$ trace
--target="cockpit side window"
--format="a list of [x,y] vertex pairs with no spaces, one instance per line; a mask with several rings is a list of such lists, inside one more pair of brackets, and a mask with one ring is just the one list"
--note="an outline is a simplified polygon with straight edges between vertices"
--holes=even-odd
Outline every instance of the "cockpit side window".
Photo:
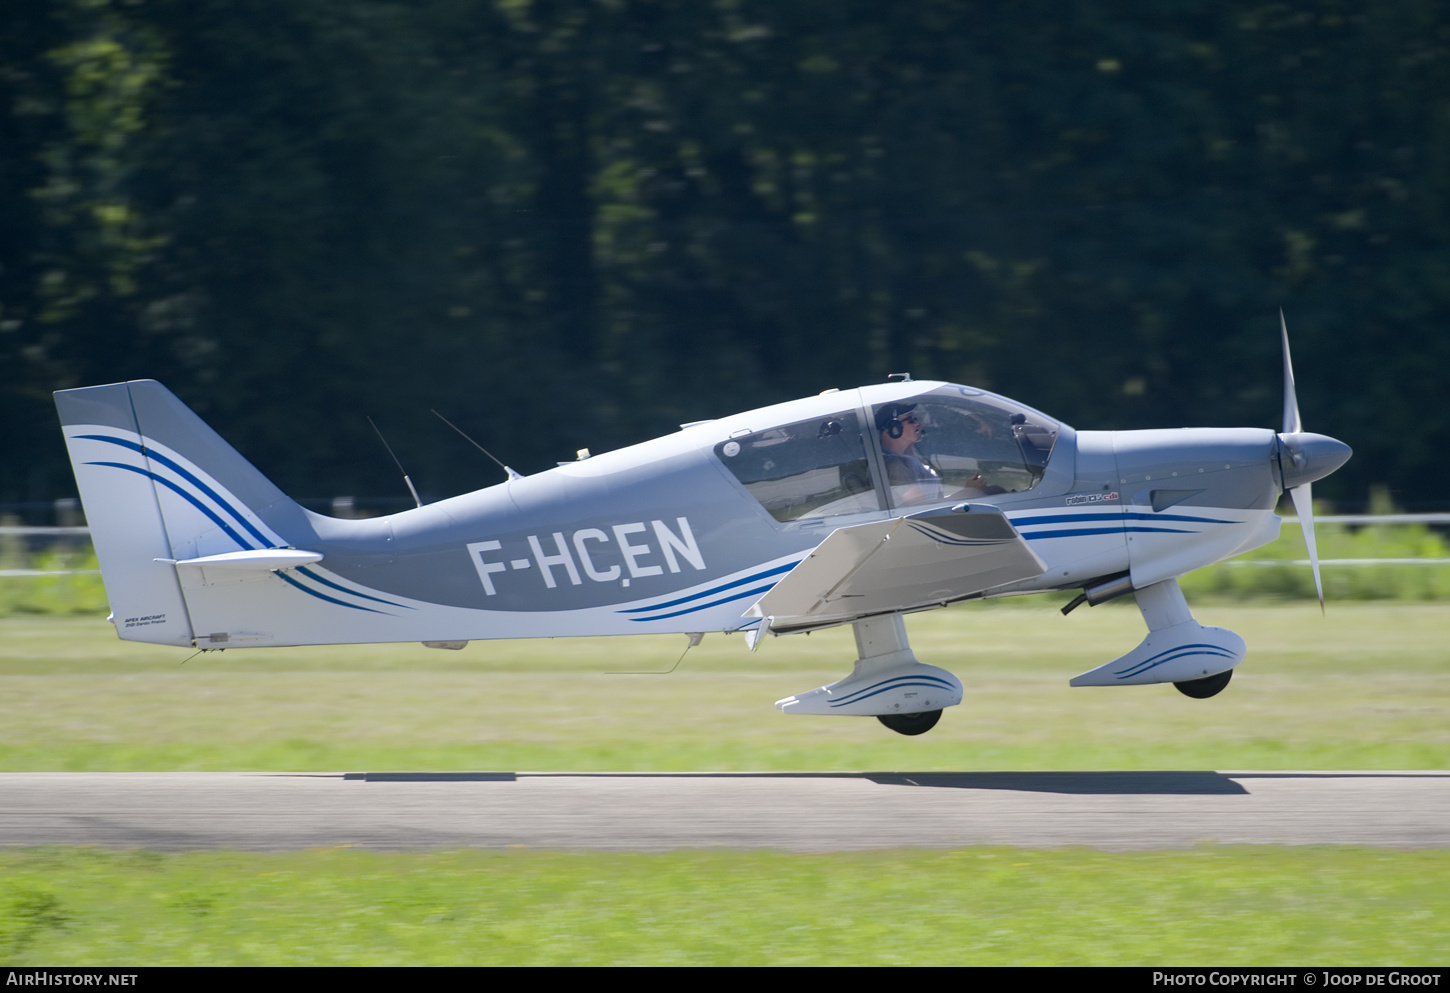
[[1060,427],[1044,416],[1005,399],[964,387],[948,386],[892,403],[877,405],[873,411],[894,507],[948,500],[973,499],[1032,489],[1041,481]]
[[722,462],[777,521],[786,522],[807,518],[838,516],[880,510],[880,501],[871,479],[858,416],[853,412],[843,412],[816,419],[786,425],[721,442],[713,449]]

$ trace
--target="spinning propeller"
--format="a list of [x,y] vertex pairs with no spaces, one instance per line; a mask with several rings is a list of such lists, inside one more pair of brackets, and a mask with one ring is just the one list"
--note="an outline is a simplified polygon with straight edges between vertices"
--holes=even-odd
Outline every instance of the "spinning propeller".
[[1290,497],[1301,525],[1322,612],[1324,608],[1324,597],[1315,539],[1312,500],[1312,482],[1330,474],[1342,465],[1352,454],[1350,447],[1332,438],[1303,431],[1297,402],[1285,319],[1281,309],[1281,327],[1284,373],[1283,429],[1278,436],[1280,465],[1284,489]]

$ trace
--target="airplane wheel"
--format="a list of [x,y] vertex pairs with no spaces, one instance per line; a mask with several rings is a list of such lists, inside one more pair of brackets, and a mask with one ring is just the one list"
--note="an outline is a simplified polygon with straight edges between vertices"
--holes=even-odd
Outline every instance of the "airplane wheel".
[[900,734],[911,736],[923,734],[933,728],[941,717],[942,710],[928,711],[902,715],[878,715],[878,720],[886,727]]
[[1176,688],[1182,693],[1192,698],[1199,699],[1206,699],[1214,696],[1223,690],[1229,683],[1232,677],[1233,669],[1199,679],[1173,683]]

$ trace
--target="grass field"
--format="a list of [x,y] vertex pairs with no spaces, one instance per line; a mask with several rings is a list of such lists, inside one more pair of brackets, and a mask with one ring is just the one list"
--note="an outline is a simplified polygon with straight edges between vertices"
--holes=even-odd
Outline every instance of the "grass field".
[[[918,656],[959,673],[968,695],[929,735],[903,739],[870,720],[781,716],[772,701],[843,675],[854,653],[848,630],[769,640],[753,655],[739,638],[711,635],[669,675],[613,675],[611,669],[669,669],[685,645],[682,637],[475,643],[457,654],[408,645],[190,653],[119,642],[104,620],[58,617],[0,618],[0,768],[7,770],[592,770],[1369,769],[1450,768],[1450,608],[1432,603],[1331,603],[1327,617],[1303,603],[1194,602],[1199,620],[1239,630],[1251,647],[1246,664],[1220,697],[1195,702],[1166,687],[1069,689],[1067,678],[1135,645],[1144,631],[1133,605],[1110,604],[1060,617],[1052,602],[962,606],[907,619]],[[638,856],[528,851],[385,853],[338,850],[286,854],[105,852],[82,849],[0,851],[0,960],[15,964],[846,964],[1431,965],[1445,962],[1450,852],[1203,847],[1187,853],[988,850],[802,856],[763,852],[688,852]]]
[[374,853],[344,850],[283,854],[103,852],[47,849],[0,854],[0,960],[9,964],[202,965],[786,965],[1444,965],[1444,922],[1450,914],[1450,852],[1388,852],[1362,849],[1254,847],[1120,855],[1080,850],[1030,851],[1004,849],[792,856],[767,852],[682,852],[660,855],[507,852]]
[[0,723],[0,770],[830,770],[1450,768],[1450,607],[1434,604],[1333,604],[1325,617],[1316,606],[1219,602],[1198,606],[1200,621],[1232,628],[1246,637],[1250,654],[1227,691],[1208,701],[1189,700],[1168,686],[1072,689],[1068,678],[1136,645],[1144,630],[1132,604],[1082,608],[1065,619],[1045,600],[1039,604],[969,605],[910,617],[908,626],[918,657],[958,673],[967,695],[931,733],[914,739],[891,734],[871,719],[787,717],[774,710],[772,701],[845,675],[855,652],[848,629],[769,640],[752,655],[739,637],[711,635],[669,675],[610,674],[612,669],[668,670],[685,646],[683,636],[475,643],[459,653],[396,645],[191,653],[120,642],[105,621],[61,618],[0,618],[0,681],[6,716]]

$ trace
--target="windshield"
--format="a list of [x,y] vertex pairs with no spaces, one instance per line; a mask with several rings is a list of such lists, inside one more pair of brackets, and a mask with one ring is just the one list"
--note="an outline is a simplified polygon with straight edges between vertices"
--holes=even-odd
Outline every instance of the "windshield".
[[872,408],[894,507],[944,500],[972,499],[1031,489],[1040,482],[1059,431],[1057,423],[1036,412],[1005,399],[960,386],[944,386],[927,393]]

